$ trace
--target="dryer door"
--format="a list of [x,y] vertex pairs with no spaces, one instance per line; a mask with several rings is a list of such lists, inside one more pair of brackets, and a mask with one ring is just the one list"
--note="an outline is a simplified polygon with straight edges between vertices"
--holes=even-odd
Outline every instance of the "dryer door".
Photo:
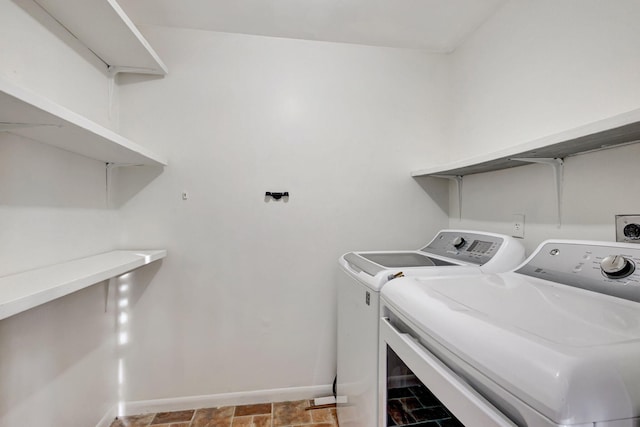
[[379,417],[379,425],[383,427],[410,425],[437,421],[440,425],[467,427],[481,426],[486,427],[515,427],[516,425],[413,338],[410,334],[400,331],[384,316],[380,321],[380,363],[379,390],[380,394]]

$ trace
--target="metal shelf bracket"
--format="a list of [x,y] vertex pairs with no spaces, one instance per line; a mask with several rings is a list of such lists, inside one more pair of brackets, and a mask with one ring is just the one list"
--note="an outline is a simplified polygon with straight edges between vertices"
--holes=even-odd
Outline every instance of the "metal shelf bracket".
[[534,163],[545,164],[551,166],[553,170],[556,187],[557,211],[557,225],[560,229],[562,222],[562,202],[563,180],[564,161],[560,158],[511,158],[511,160],[529,163]]
[[430,175],[437,178],[448,179],[454,181],[456,185],[458,197],[458,201],[459,219],[462,220],[462,195],[463,175]]

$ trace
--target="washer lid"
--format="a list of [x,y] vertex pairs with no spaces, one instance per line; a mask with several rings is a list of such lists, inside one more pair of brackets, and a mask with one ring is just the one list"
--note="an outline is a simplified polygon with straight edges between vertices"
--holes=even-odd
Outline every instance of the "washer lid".
[[447,266],[456,265],[456,264],[435,258],[414,251],[412,252],[401,252],[359,253],[358,255],[368,260],[387,268],[419,267],[438,266]]
[[460,264],[456,264],[432,257],[417,251],[392,251],[388,252],[351,252],[344,255],[345,261],[365,272],[373,277],[380,272],[388,269],[399,268],[429,267],[438,266],[457,266]]
[[415,327],[434,339],[479,371],[470,370],[469,375],[483,374],[518,398],[558,424],[571,424],[640,417],[640,304],[515,273],[504,273],[495,275],[444,277],[427,280],[408,278],[394,280],[382,289],[383,300],[413,321]]

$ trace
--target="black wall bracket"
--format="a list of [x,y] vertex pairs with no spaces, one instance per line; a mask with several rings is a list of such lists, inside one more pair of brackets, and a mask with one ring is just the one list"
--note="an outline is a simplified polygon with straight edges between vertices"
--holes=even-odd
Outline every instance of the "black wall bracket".
[[289,192],[266,192],[265,195],[267,197],[271,197],[276,200],[278,200],[282,198],[283,197],[289,197]]

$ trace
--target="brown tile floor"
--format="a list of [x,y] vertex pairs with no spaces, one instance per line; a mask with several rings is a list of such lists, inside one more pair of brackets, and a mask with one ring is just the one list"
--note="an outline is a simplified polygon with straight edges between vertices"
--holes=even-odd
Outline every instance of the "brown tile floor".
[[312,407],[312,401],[301,400],[295,401],[210,408],[119,417],[112,422],[111,427],[148,427],[152,426],[165,427],[296,427],[300,426],[309,427],[338,427],[335,407]]

